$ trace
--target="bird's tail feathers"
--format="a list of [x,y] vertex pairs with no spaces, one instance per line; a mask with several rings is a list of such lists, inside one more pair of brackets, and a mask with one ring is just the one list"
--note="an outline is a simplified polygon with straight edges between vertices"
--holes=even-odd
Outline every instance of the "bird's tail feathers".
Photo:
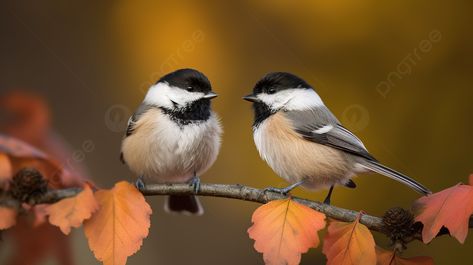
[[192,195],[187,195],[185,196],[168,196],[165,202],[164,208],[166,212],[173,213],[188,215],[201,215],[205,212],[199,200],[196,196]]
[[424,186],[415,180],[403,174],[383,165],[375,161],[368,161],[365,163],[359,165],[369,170],[385,176],[400,182],[410,187],[416,191],[424,195],[432,194],[432,192]]

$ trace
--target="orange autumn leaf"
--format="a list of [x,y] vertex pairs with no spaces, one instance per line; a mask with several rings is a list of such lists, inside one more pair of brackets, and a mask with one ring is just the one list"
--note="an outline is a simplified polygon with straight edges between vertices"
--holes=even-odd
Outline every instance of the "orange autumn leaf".
[[116,184],[112,190],[100,190],[94,194],[101,208],[88,220],[84,224],[84,231],[88,240],[89,246],[94,253],[96,258],[101,261],[106,265],[125,265],[128,257],[138,251],[142,244],[143,239],[147,237],[150,225],[150,216],[152,212],[151,208],[147,203],[143,195],[132,185],[123,181]]
[[272,201],[258,208],[254,213],[252,217],[253,226],[248,229],[249,237],[255,240],[254,248],[259,252],[263,253],[263,257],[266,264],[282,264],[295,265],[300,263],[301,257],[301,253],[307,252],[309,248],[313,248],[317,247],[320,241],[317,232],[325,227],[325,215],[290,199]]
[[0,230],[4,230],[9,228],[15,225],[16,223],[17,211],[13,209],[8,207],[0,206]]
[[423,223],[422,238],[424,243],[429,243],[439,232],[443,225],[445,227],[449,230],[450,235],[456,238],[459,242],[464,243],[468,232],[469,219],[473,212],[473,192],[472,179],[470,176],[470,185],[459,184],[436,193],[419,199],[415,202],[414,207],[415,211],[420,213],[415,220]]
[[421,256],[417,257],[409,258],[406,259],[399,257],[395,251],[388,251],[377,247],[376,249],[377,261],[377,265],[433,265],[433,259],[430,257]]
[[359,214],[355,221],[351,223],[348,223],[336,221],[331,221],[328,227],[328,232],[324,239],[323,253],[327,256],[327,265],[375,265],[376,261],[375,242],[371,233],[367,227],[360,223],[361,214]]
[[95,198],[92,190],[89,185],[85,184],[82,191],[74,197],[63,199],[58,202],[53,204],[46,208],[46,212],[49,217],[49,222],[53,225],[58,226],[64,234],[68,235],[71,231],[71,227],[77,228],[81,226],[85,219],[89,219],[92,215],[98,208],[98,204]]
[[10,160],[7,154],[0,153],[0,183],[4,182],[12,177],[12,168]]

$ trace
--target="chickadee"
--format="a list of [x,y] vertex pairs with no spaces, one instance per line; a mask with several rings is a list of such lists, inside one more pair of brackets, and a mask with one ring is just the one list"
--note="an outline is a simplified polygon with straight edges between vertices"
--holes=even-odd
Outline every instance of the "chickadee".
[[[122,143],[121,156],[122,160],[138,177],[137,186],[144,186],[144,183],[190,183],[198,191],[200,183],[199,176],[209,169],[216,159],[219,151],[222,130],[217,116],[211,109],[211,99],[217,97],[216,93],[212,92],[211,85],[206,76],[200,72],[192,69],[181,69],[163,76],[156,84],[150,87],[143,102],[129,120],[125,136]],[[166,211],[197,215],[203,214],[203,209],[196,196],[169,196],[165,205]]]
[[338,184],[352,188],[356,187],[355,183],[350,179],[357,174],[372,171],[394,179],[407,185],[422,194],[431,194],[429,190],[416,181],[402,174],[379,163],[367,150],[361,140],[340,124],[338,120],[324,104],[319,96],[308,83],[293,74],[280,72],[266,74],[255,86],[252,94],[245,96],[244,99],[253,103],[255,118],[253,126],[254,140],[260,155],[277,174],[293,185],[291,185],[283,189],[269,188],[270,190],[285,193],[300,185],[309,189],[331,187],[325,201],[329,204],[334,185]]

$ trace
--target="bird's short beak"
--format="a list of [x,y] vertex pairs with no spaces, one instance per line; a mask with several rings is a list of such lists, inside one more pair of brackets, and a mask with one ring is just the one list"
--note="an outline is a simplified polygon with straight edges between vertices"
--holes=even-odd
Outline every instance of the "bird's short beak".
[[213,92],[210,92],[206,94],[206,96],[205,94],[203,98],[208,99],[212,99],[218,96],[219,95]]
[[254,94],[251,94],[244,96],[243,99],[251,102],[260,102],[260,98],[259,100]]

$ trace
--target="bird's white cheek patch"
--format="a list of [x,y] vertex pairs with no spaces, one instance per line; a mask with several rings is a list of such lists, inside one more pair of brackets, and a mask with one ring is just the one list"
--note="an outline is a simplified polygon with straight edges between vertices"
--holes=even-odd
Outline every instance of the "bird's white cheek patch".
[[283,108],[287,110],[303,110],[310,109],[316,107],[324,106],[323,102],[316,92],[312,89],[300,88],[296,88],[294,89],[289,89],[277,92],[278,93],[272,94],[262,93],[257,96],[262,102],[271,107],[271,109],[276,110]]
[[314,108],[324,106],[324,104],[322,100],[318,94],[312,89],[294,89],[292,91],[290,99],[286,102],[285,109],[290,110],[305,110]]
[[151,87],[148,92],[145,98],[144,102],[151,105],[154,105],[171,109],[174,108],[175,103],[179,105],[180,107],[184,107],[188,104],[204,97],[204,93],[200,92],[189,92],[183,89],[177,87],[171,86],[165,82],[161,82]]
[[176,103],[182,107],[184,107],[188,104],[198,100],[204,97],[204,93],[198,92],[189,92],[175,87],[171,87],[171,89],[169,95],[168,94],[169,99]]
[[287,102],[290,98],[286,90],[275,94],[272,94],[262,93],[257,96],[259,99],[274,110],[277,110],[283,107]]
[[144,101],[144,103],[151,105],[155,105],[157,106],[171,108],[173,104],[172,103],[169,99],[168,96],[170,89],[170,87],[165,83],[159,83],[152,86],[151,86],[146,95]]

